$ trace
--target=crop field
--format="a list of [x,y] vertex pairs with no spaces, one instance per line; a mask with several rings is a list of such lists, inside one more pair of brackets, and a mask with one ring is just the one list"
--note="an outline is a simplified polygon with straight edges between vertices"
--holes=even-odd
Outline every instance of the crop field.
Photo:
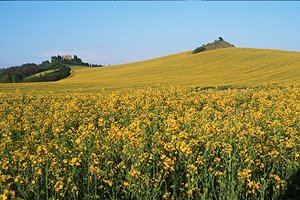
[[192,54],[188,51],[176,54],[139,62],[95,68],[79,67],[73,67],[72,76],[54,83],[34,83],[0,84],[0,92],[8,93],[14,93],[17,87],[22,92],[50,93],[49,91],[63,94],[76,92],[93,93],[96,91],[108,90],[139,89],[150,87],[155,88],[177,86],[189,88],[192,87],[208,87],[225,86],[236,87],[259,86],[265,83],[270,84],[278,84],[299,85],[300,81],[300,53],[296,52],[266,49],[236,48],[225,48],[196,54]]
[[0,97],[0,199],[150,199],[274,199],[280,196],[284,196],[287,189],[293,187],[293,178],[299,169],[300,153],[300,89],[296,87],[263,86],[258,88],[219,90],[194,90],[186,88],[149,88],[101,93],[76,93],[61,95],[50,93],[46,94],[22,93],[18,91],[11,93],[1,92]]
[[149,60],[138,62],[101,68],[89,69],[81,69],[77,70],[72,78],[62,80],[60,84],[74,83],[72,84],[85,83],[94,84],[94,88],[100,86],[107,88],[132,88],[160,86],[177,86],[200,87],[229,85],[238,86],[261,85],[264,83],[278,83],[299,84],[300,78],[300,52],[295,52],[265,49],[231,48],[226,48],[194,54],[189,51],[171,55]]

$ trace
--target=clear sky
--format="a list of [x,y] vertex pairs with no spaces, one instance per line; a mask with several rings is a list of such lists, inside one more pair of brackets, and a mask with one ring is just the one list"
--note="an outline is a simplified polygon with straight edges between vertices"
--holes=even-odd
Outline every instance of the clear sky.
[[143,60],[179,52],[194,49],[200,45],[216,40],[219,36],[239,47],[272,48],[286,50],[300,51],[300,2],[189,2],[79,2],[16,2],[0,1],[0,67],[6,67],[31,62],[40,63],[44,60],[49,60],[52,55],[62,55],[67,54],[76,55],[86,62],[106,65],[124,63]]

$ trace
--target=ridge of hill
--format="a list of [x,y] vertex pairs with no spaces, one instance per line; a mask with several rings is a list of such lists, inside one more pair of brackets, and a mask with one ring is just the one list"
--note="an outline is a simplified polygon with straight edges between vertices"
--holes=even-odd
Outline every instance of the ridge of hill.
[[197,86],[201,87],[229,85],[237,86],[256,85],[267,83],[298,83],[300,80],[300,52],[295,52],[267,49],[235,48],[225,48],[216,50],[204,52],[200,54],[193,54],[189,51],[162,57],[144,61],[119,65],[96,69],[79,69],[75,70],[73,77],[68,79],[61,80],[60,83],[93,83],[99,87],[108,88],[165,86],[171,85],[178,86]]
[[71,76],[56,82],[50,83],[36,83],[0,84],[0,91],[16,91],[16,86],[22,91],[32,91],[43,92],[52,91],[64,93],[65,92],[92,92],[106,90],[116,90],[129,88],[133,89],[137,88],[178,86],[183,87],[200,87],[198,88],[227,86],[231,87],[260,86],[264,84],[274,84],[295,85],[300,83],[300,52],[287,51],[268,49],[240,48],[224,48],[220,49],[207,51],[197,54],[192,54],[192,51],[188,51],[144,61],[98,68],[72,67]]

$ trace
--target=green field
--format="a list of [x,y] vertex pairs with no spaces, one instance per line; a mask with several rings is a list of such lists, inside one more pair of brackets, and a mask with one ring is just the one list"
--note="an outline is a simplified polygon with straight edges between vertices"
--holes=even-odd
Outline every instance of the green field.
[[228,48],[193,54],[189,51],[140,62],[131,63],[100,68],[73,67],[72,76],[61,81],[50,83],[33,83],[11,84],[0,84],[0,92],[13,92],[18,88],[22,92],[34,91],[41,93],[52,91],[57,93],[66,92],[86,92],[106,90],[124,89],[129,88],[162,87],[175,86],[190,87],[231,86],[235,87],[263,85],[265,83],[271,84],[276,83],[280,83],[289,85],[294,84],[298,85],[300,80],[300,53],[296,52],[266,49],[236,48]]

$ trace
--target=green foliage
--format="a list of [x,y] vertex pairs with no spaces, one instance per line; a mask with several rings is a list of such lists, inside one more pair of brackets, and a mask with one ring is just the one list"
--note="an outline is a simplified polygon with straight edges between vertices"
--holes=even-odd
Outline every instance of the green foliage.
[[82,62],[80,58],[76,59],[68,60],[63,60],[59,63],[71,65],[85,66],[89,66],[89,64],[87,63]]
[[[6,83],[29,82],[35,82],[56,81],[66,77],[70,75],[71,68],[66,65],[86,66],[93,67],[102,67],[102,65],[96,65],[82,62],[82,60],[75,55],[73,59],[69,60],[65,60],[62,56],[58,55],[58,56],[51,56],[51,63],[47,60],[38,65],[32,63],[21,65],[23,66],[12,67],[5,69],[0,70],[0,83]],[[47,72],[36,76],[34,75],[41,72]]]
[[197,48],[191,53],[194,54],[199,53],[205,51],[205,48],[202,46]]
[[71,68],[67,66],[63,65],[58,65],[60,66],[55,69],[50,71],[50,72],[42,74],[38,76],[34,76],[30,77],[24,81],[28,82],[42,82],[57,81],[64,78],[68,77],[70,74]]
[[96,64],[91,64],[88,66],[93,67],[103,67],[103,65],[98,64],[100,65]]
[[50,68],[53,67],[53,64],[51,63],[47,60],[48,61],[44,61],[38,66],[42,69],[46,69],[45,70]]
[[51,59],[51,63],[55,65],[56,64],[65,64],[74,65],[85,66],[89,66],[89,63],[86,63],[82,62],[81,58],[80,58],[75,55],[74,56],[71,60],[65,60],[62,56],[58,55],[59,56],[52,56]]
[[51,63],[54,63],[59,61],[63,59],[62,58],[59,54],[58,56],[52,56],[51,59]]
[[43,70],[36,65],[37,64],[32,63],[28,63],[20,66],[14,67],[12,67],[5,69],[0,70],[0,82],[5,83],[15,83],[22,82],[25,78],[42,71]]
[[234,47],[234,45],[233,45],[228,42],[224,41],[222,37],[219,37],[217,41],[216,39],[214,42],[206,44],[207,45],[202,45],[202,46],[195,49],[192,53],[193,54],[199,53],[205,51],[217,49],[223,48]]
[[[70,71],[71,71],[70,67],[69,67],[58,62],[56,63],[51,63],[48,61],[43,61],[39,66],[33,63],[25,64],[21,66],[17,67],[12,67],[5,69],[0,70],[0,82],[5,83],[9,83],[30,82],[39,82],[56,81],[66,77],[70,75]],[[38,76],[33,76],[41,72],[46,72],[42,75]]]

